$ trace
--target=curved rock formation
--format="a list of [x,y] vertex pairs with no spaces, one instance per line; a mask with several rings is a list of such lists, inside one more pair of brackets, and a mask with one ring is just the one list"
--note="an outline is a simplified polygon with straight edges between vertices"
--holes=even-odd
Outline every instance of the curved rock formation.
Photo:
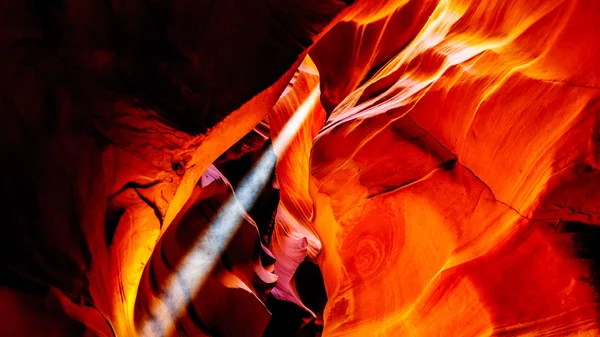
[[2,236],[1,336],[497,336],[595,336],[600,334],[598,311],[600,284],[600,81],[600,3],[593,0],[477,0],[261,1],[66,1],[4,1],[0,9],[0,88],[3,214]]

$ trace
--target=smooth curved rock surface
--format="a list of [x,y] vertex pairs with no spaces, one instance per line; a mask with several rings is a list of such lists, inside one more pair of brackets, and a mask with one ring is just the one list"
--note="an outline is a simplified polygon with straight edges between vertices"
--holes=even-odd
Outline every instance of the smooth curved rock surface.
[[7,215],[1,227],[2,271],[0,290],[3,336],[357,336],[598,336],[598,310],[600,286],[600,37],[600,3],[593,0],[510,0],[206,1],[7,1],[0,3],[0,145],[2,156],[2,213]]

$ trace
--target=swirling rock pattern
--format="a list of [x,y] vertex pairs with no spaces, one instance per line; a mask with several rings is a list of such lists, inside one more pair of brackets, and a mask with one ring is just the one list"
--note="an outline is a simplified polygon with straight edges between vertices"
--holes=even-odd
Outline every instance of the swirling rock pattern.
[[[0,6],[0,89],[3,211],[1,299],[1,336],[497,336],[599,336],[600,241],[600,2],[593,0],[460,0],[256,1],[64,1],[4,1]],[[225,214],[239,220],[230,236],[202,248],[213,260],[196,290],[184,270],[189,253],[203,254],[198,245]],[[245,184],[259,167],[266,180],[251,190],[254,199],[249,203]],[[186,301],[174,302],[166,295],[177,294]],[[275,156],[275,168],[264,165]]]

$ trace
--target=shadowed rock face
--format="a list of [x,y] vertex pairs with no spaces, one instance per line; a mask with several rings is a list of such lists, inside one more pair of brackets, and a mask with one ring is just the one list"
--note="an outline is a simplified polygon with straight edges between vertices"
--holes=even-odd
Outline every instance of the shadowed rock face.
[[[1,336],[489,336],[598,336],[600,186],[600,3],[593,0],[522,0],[260,1],[4,1],[0,5],[0,130],[2,202],[0,302]],[[236,218],[232,231],[221,230],[221,218]],[[248,189],[245,184],[259,174],[265,180]]]

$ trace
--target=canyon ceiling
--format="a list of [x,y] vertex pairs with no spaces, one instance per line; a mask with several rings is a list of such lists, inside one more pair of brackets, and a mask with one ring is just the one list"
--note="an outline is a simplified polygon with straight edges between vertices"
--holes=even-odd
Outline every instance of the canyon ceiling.
[[0,295],[0,336],[221,336],[225,337],[502,336],[600,336],[600,0],[0,0],[0,128],[2,205]]

